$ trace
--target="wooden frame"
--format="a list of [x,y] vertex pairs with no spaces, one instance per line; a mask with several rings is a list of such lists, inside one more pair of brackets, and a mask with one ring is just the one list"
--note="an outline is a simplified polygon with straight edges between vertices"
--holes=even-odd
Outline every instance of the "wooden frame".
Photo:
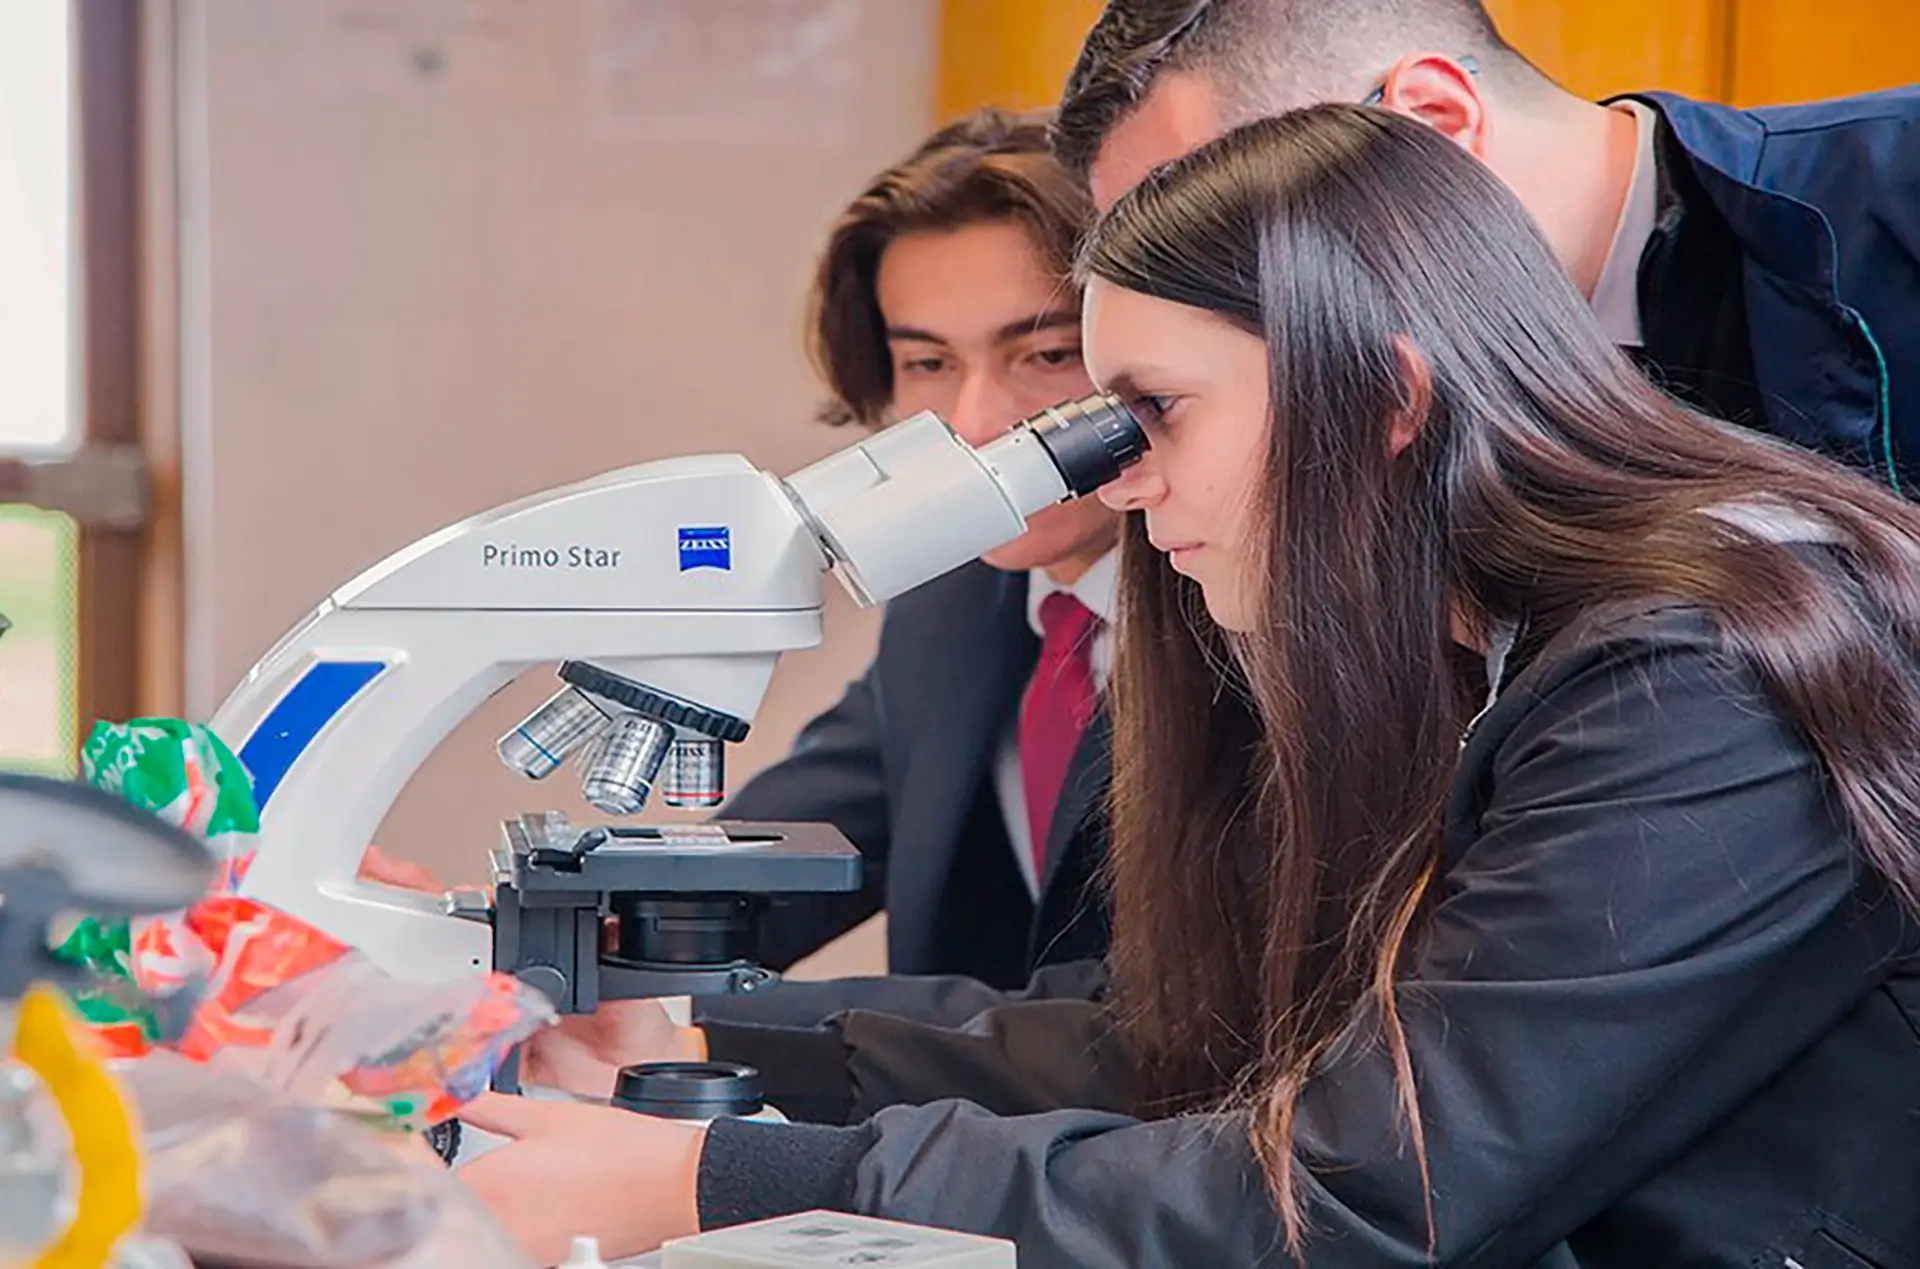
[[[139,444],[140,271],[139,266],[139,0],[69,0],[73,10],[79,287],[82,445],[117,446]],[[77,706],[82,739],[94,719],[128,719],[140,707],[139,600],[144,530],[114,530],[82,525],[79,552]]]

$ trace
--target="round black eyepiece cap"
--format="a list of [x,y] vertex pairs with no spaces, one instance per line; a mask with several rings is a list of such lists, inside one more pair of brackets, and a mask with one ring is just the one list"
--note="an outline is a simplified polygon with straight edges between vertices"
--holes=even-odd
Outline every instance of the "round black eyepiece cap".
[[1047,409],[1029,421],[1029,425],[1045,447],[1074,496],[1088,495],[1111,481],[1141,457],[1148,445],[1145,434],[1133,412],[1117,395],[1097,394]]

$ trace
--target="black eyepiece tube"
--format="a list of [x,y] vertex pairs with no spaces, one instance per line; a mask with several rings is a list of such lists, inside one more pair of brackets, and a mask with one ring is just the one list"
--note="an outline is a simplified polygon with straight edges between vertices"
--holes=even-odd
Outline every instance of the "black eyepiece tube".
[[1106,392],[1045,409],[1027,422],[1047,451],[1074,496],[1086,496],[1109,482],[1140,458],[1149,445],[1134,412],[1117,396]]

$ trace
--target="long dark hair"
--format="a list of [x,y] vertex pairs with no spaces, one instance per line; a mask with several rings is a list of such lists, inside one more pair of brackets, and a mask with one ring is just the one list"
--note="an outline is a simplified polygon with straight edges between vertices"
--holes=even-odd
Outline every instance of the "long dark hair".
[[833,396],[818,417],[829,424],[881,425],[894,396],[893,364],[877,294],[879,265],[886,248],[899,237],[913,232],[954,230],[980,223],[1005,222],[1020,225],[1065,284],[1072,272],[1074,250],[1094,218],[1088,192],[1050,155],[1046,112],[1011,112],[989,107],[973,111],[936,131],[909,156],[878,174],[836,220],[818,262],[808,304],[807,341],[811,357]]
[[[1384,1042],[1399,1071],[1401,1109],[1424,1172],[1425,1150],[1394,990],[1419,939],[1468,710],[1454,634],[1523,620],[1534,637],[1552,637],[1618,602],[1692,601],[1713,614],[1725,650],[1748,663],[1815,750],[1856,847],[1907,905],[1920,909],[1920,701],[1911,654],[1920,644],[1920,513],[1868,479],[1770,440],[1692,414],[1654,390],[1610,343],[1516,198],[1482,166],[1434,131],[1382,111],[1321,105],[1244,127],[1152,176],[1100,222],[1083,255],[1084,270],[1119,287],[1216,313],[1265,339],[1270,352],[1270,436],[1261,502],[1264,588],[1257,631],[1229,637],[1204,619],[1197,589],[1148,548],[1137,515],[1126,537],[1114,703],[1116,754],[1113,857],[1115,999],[1135,1045],[1150,1111],[1239,1103],[1296,1247],[1303,1227],[1290,1144],[1299,1094],[1317,1062],[1344,1041]],[[1701,512],[1735,506],[1792,514],[1826,528],[1848,583],[1733,516]],[[1389,433],[1411,422],[1418,433],[1397,455]]]

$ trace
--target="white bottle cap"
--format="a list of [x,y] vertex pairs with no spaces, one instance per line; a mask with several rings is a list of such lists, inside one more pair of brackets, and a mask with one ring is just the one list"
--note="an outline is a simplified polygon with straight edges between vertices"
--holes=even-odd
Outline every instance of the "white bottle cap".
[[572,1239],[569,1256],[560,1269],[608,1269],[601,1257],[597,1239],[590,1236],[577,1236]]

